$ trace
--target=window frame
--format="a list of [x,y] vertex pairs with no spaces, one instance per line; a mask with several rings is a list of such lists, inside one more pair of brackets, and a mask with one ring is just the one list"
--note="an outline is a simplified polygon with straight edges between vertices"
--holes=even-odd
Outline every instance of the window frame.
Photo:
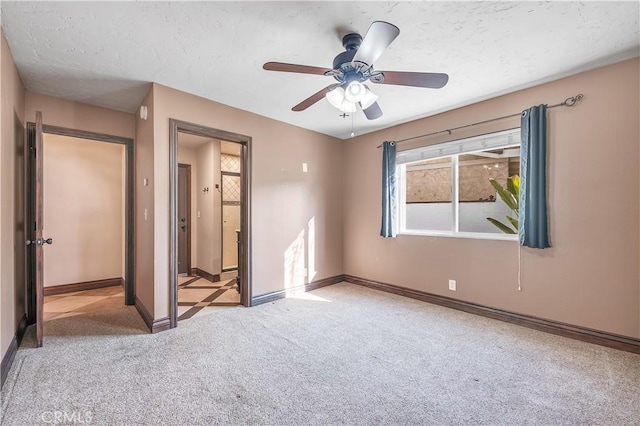
[[[515,241],[519,240],[518,234],[491,233],[485,232],[471,232],[459,230],[459,214],[460,210],[459,191],[459,155],[466,155],[486,151],[481,149],[479,150],[462,152],[458,153],[432,157],[427,160],[434,160],[444,158],[450,158],[452,179],[451,189],[452,209],[452,228],[450,231],[434,230],[406,229],[406,185],[407,165],[421,161],[403,163],[396,166],[396,176],[398,177],[396,183],[396,215],[397,235],[442,237],[451,238],[478,239],[488,240]],[[521,147],[521,142],[514,144],[507,144],[489,148],[494,149]],[[507,131],[487,133],[480,136],[490,136],[494,134],[502,133]],[[448,144],[462,141],[468,138],[444,142]],[[520,128],[508,129],[512,132],[520,131]],[[436,147],[443,144],[436,144],[431,147]]]

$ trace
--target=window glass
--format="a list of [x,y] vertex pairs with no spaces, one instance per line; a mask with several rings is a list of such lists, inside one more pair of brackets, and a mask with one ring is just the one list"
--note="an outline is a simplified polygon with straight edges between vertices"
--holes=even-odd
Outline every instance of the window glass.
[[515,218],[516,214],[504,203],[489,179],[495,179],[503,188],[507,188],[507,179],[511,176],[519,174],[519,148],[514,148],[493,150],[459,156],[459,232],[474,232],[503,234],[503,232],[486,218],[493,218],[512,227],[506,216]]
[[443,158],[407,164],[406,169],[406,229],[448,231],[452,229],[453,214],[452,201],[452,164],[451,157]]

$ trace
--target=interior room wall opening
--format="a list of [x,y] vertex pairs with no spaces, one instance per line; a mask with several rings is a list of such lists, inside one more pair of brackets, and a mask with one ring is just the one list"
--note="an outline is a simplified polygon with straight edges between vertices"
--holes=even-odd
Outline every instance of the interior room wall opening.
[[85,315],[93,315],[111,308],[118,309],[125,303],[124,282],[126,274],[126,242],[125,235],[126,213],[126,150],[124,145],[61,135],[43,133],[44,234],[54,242],[47,246],[44,258],[44,321],[51,322],[71,317],[81,319]]
[[241,305],[238,265],[241,227],[242,163],[242,144],[178,131],[177,146],[177,300],[178,321],[210,313],[225,307]]

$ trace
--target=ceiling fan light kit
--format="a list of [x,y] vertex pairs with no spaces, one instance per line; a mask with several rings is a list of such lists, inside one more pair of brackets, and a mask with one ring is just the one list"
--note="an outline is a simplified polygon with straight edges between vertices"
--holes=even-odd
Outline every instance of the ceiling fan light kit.
[[448,81],[448,75],[440,73],[377,71],[373,69],[373,64],[383,53],[399,34],[400,30],[395,26],[387,22],[381,21],[375,21],[371,25],[364,38],[355,32],[343,36],[342,43],[345,50],[334,58],[332,69],[276,62],[265,63],[263,67],[266,70],[332,76],[339,83],[330,85],[319,91],[292,108],[293,111],[303,111],[324,97],[334,107],[343,112],[354,113],[359,105],[368,120],[373,120],[382,116],[382,111],[377,101],[378,97],[363,83],[370,81],[375,84],[399,85],[416,87],[435,88],[444,87]]
[[365,87],[365,92],[363,96],[360,101],[360,105],[363,110],[367,109],[375,103],[377,102],[378,96],[374,94],[369,89]]
[[352,113],[356,111],[356,103],[349,101],[346,97],[345,90],[339,86],[327,92],[325,96],[331,105],[343,112],[347,112]]
[[[355,82],[348,86],[346,90],[341,86],[336,87],[332,90],[327,91],[325,96],[328,102],[333,106],[343,112],[355,112],[357,109],[356,105],[360,105],[361,109],[365,110],[373,105],[377,101],[378,97],[365,86],[358,82]],[[355,90],[351,89],[352,85],[359,88]]]
[[345,98],[350,102],[354,103],[359,102],[363,97],[365,93],[365,88],[363,84],[357,81],[353,81],[348,84],[345,90]]

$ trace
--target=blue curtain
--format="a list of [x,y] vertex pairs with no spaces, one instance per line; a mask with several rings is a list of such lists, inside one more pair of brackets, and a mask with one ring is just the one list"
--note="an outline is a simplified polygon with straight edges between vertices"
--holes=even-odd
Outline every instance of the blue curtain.
[[382,159],[382,223],[380,235],[383,237],[395,237],[396,235],[396,154],[396,149],[395,142],[387,142],[383,142]]
[[519,227],[519,241],[521,246],[544,249],[549,247],[546,190],[546,105],[540,105],[529,108],[523,112],[521,120],[521,145]]

